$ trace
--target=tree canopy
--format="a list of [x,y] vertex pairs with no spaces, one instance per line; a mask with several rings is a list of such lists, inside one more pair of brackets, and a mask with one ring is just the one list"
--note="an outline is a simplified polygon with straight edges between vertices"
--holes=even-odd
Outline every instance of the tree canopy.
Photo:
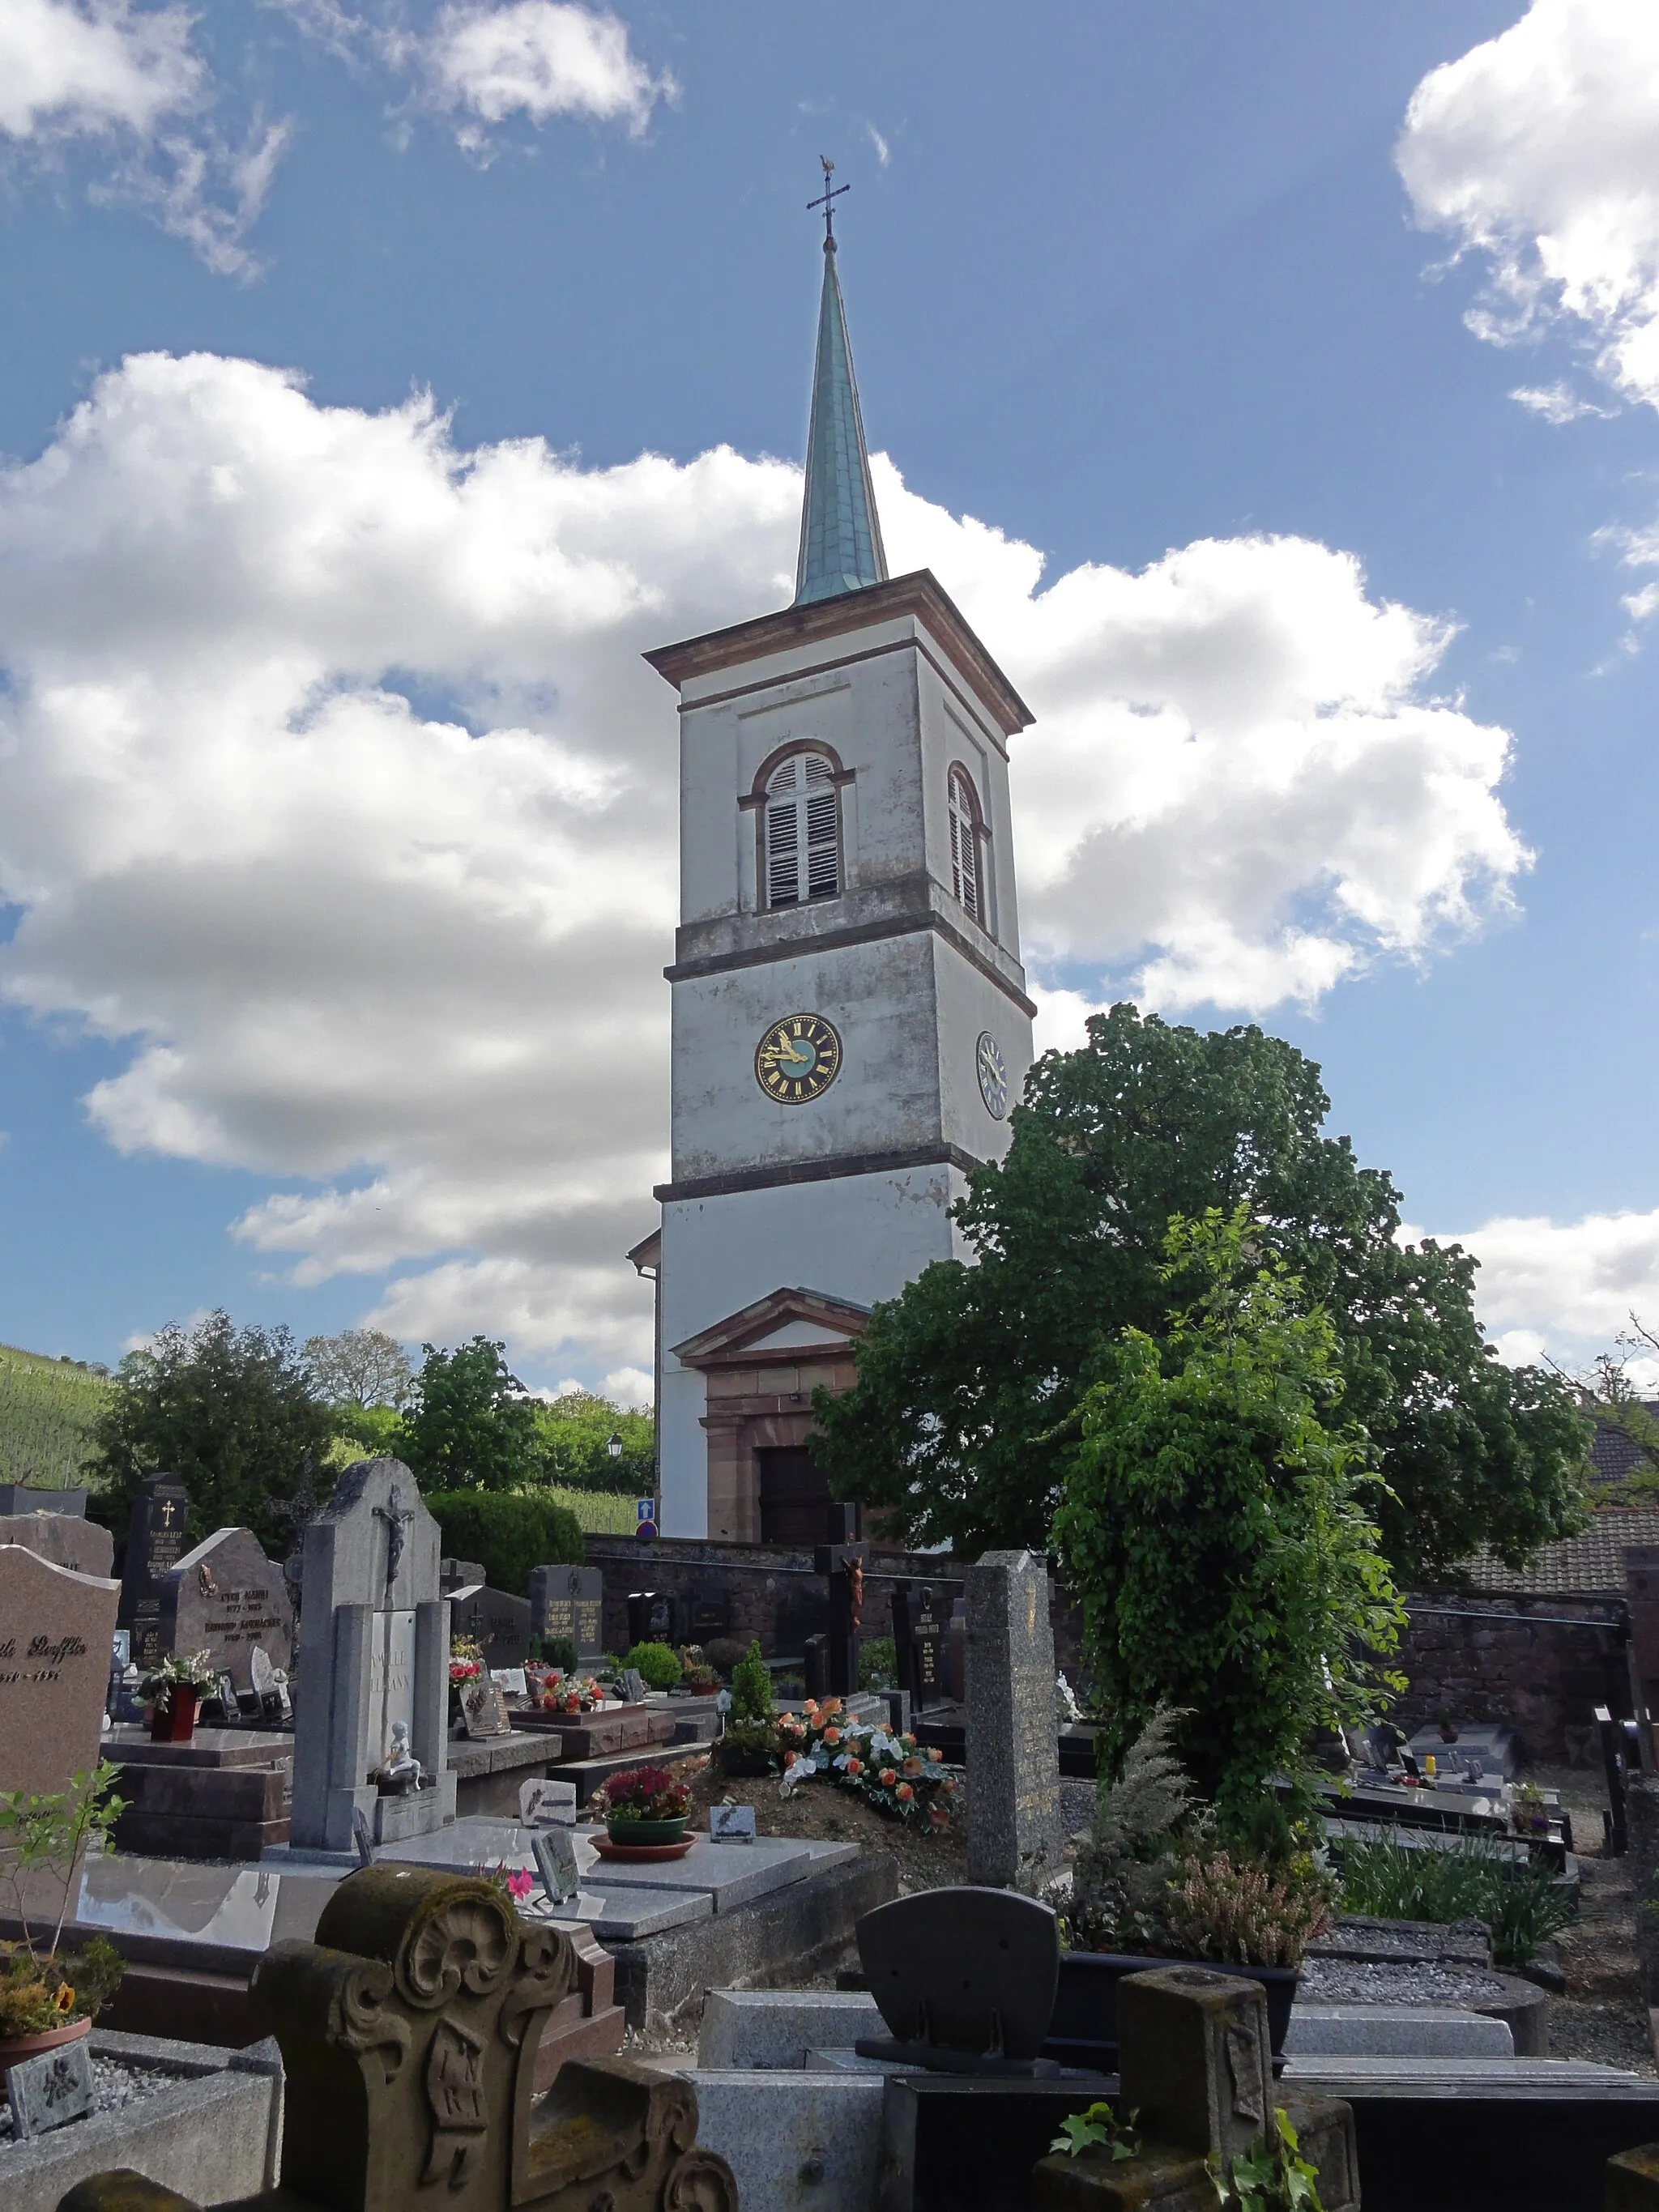
[[[549,1481],[573,1487],[644,1495],[654,1491],[654,1425],[649,1413],[623,1408],[601,1395],[586,1391],[568,1391],[537,1406],[537,1418],[543,1471]],[[613,1437],[620,1443],[622,1451],[613,1459],[609,1447]]]
[[402,1454],[422,1491],[507,1490],[535,1480],[540,1474],[537,1407],[504,1361],[504,1343],[480,1335],[450,1352],[423,1345],[423,1361],[399,1430]]
[[334,1426],[330,1413],[313,1395],[307,1368],[286,1328],[239,1328],[220,1310],[191,1328],[168,1323],[147,1346],[125,1355],[94,1431],[95,1455],[88,1468],[99,1487],[98,1508],[121,1540],[144,1477],[159,1470],[177,1474],[189,1494],[189,1534],[196,1540],[224,1525],[248,1527],[270,1552],[283,1553],[317,1504],[316,1487]]
[[1455,1245],[1399,1243],[1400,1196],[1386,1171],[1360,1167],[1348,1139],[1322,1133],[1329,1107],[1315,1062],[1252,1024],[1204,1034],[1121,1006],[1090,1018],[1080,1050],[1045,1054],[1031,1070],[1005,1160],[974,1170],[956,1217],[975,1262],[939,1261],[875,1310],[857,1349],[857,1387],[839,1400],[817,1393],[818,1451],[842,1494],[880,1507],[896,1540],[981,1548],[1044,1545],[1077,1439],[1079,1402],[1125,1328],[1160,1334],[1171,1297],[1160,1269],[1170,1218],[1245,1208],[1265,1249],[1275,1252],[1329,1316],[1342,1389],[1340,1419],[1366,1429],[1389,1489],[1376,1500],[1384,1552],[1402,1583],[1418,1582],[1486,1546],[1517,1565],[1539,1546],[1583,1524],[1580,1475],[1589,1433],[1566,1384],[1535,1368],[1505,1369],[1486,1343],[1473,1307],[1474,1260]]
[[314,1394],[331,1406],[359,1409],[402,1407],[410,1392],[413,1378],[410,1363],[398,1341],[381,1330],[352,1328],[333,1335],[313,1335],[304,1344],[302,1355],[311,1376]]
[[1370,1513],[1380,1494],[1364,1431],[1331,1418],[1341,1394],[1334,1327],[1275,1255],[1251,1258],[1254,1232],[1243,1209],[1170,1224],[1165,1285],[1186,1296],[1158,1337],[1130,1327],[1103,1351],[1101,1374],[1080,1402],[1080,1440],[1069,1464],[1054,1534],[1084,1613],[1087,1654],[1103,1723],[1102,1771],[1115,1771],[1129,1745],[1162,1707],[1177,1710],[1182,1753],[1201,1794],[1231,1823],[1245,1825],[1270,1773],[1296,1771],[1316,1728],[1368,1720],[1395,1681],[1376,1666],[1395,1646],[1401,1614]]

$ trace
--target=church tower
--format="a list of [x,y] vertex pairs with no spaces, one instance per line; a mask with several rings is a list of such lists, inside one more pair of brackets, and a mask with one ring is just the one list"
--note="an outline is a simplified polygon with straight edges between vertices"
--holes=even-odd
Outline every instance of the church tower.
[[672,1181],[659,1188],[661,1230],[629,1256],[656,1277],[661,1533],[740,1540],[823,1540],[829,1492],[808,1447],[812,1388],[846,1389],[854,1377],[849,1350],[872,1305],[957,1249],[949,1212],[974,1164],[1000,1156],[1032,1053],[1031,1014],[1019,952],[1006,748],[1031,715],[931,572],[889,577],[874,499],[828,206],[796,597],[789,609],[650,653],[647,659],[680,694],[680,920],[672,967]]

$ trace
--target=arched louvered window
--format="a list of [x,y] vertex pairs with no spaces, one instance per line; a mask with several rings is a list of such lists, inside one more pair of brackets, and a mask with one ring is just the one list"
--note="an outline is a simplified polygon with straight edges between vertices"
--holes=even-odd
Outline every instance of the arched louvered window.
[[766,902],[773,909],[838,895],[841,889],[839,798],[832,763],[822,754],[808,751],[791,755],[776,768],[767,785],[764,820]]
[[969,915],[983,924],[985,917],[982,873],[983,855],[978,809],[971,783],[963,769],[952,768],[948,782],[948,808],[953,892]]

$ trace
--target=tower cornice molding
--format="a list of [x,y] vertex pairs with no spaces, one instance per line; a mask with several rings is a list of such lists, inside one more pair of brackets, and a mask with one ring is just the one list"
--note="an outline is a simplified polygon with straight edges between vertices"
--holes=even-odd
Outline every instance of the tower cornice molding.
[[[683,692],[686,684],[773,655],[821,644],[909,615],[932,632],[1005,737],[1030,726],[1034,715],[932,572],[924,569],[826,599],[794,605],[757,618],[647,652],[642,657],[666,681]],[[715,702],[712,699],[686,702],[689,709]],[[862,657],[850,653],[835,665]]]

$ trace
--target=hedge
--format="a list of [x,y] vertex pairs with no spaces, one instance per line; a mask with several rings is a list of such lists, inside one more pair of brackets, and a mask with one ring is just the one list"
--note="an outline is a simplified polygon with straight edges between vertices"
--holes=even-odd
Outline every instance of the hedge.
[[511,1595],[526,1596],[530,1571],[538,1565],[581,1565],[585,1558],[584,1535],[574,1515],[556,1501],[532,1495],[477,1489],[429,1494],[423,1501],[441,1528],[443,1556],[483,1564],[489,1585]]

